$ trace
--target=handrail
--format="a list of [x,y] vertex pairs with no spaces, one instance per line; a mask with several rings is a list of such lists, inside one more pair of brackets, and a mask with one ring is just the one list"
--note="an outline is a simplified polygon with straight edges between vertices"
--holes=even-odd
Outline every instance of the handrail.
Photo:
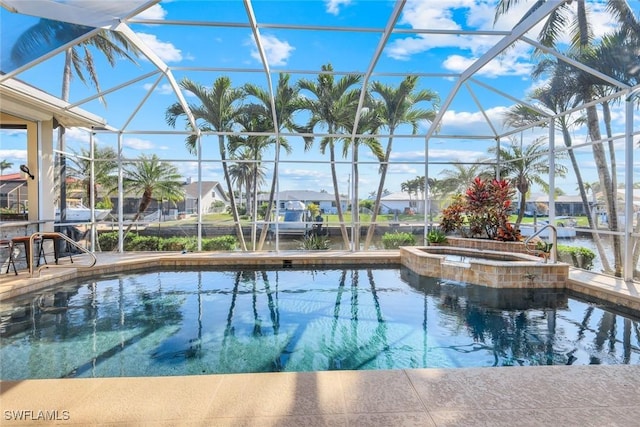
[[[36,237],[55,234],[57,237],[61,238],[74,247],[91,256],[93,262],[89,265],[80,265],[74,264],[74,267],[78,269],[91,269],[97,262],[97,257],[90,251],[80,245],[75,241],[64,234],[59,232],[35,232],[30,236],[29,243],[29,250],[30,254],[34,255],[34,247],[33,243]],[[36,271],[39,275],[40,270],[44,268],[68,268],[68,265],[62,265],[54,264],[52,265],[46,264],[38,267]],[[33,277],[34,269],[34,263],[32,259],[29,265],[29,269],[30,277]],[[53,244],[56,244],[55,239]],[[44,243],[42,240],[40,244]]]
[[[526,239],[524,242],[525,247],[528,252],[533,252],[529,250],[529,246],[528,244],[530,240],[537,236],[543,231],[548,228],[552,231],[550,235],[552,243],[552,247],[550,249],[550,254],[549,258],[552,263],[557,263],[557,230],[555,226],[551,224],[546,224],[540,229]],[[545,263],[547,259],[545,256]],[[543,251],[537,251],[538,253]]]

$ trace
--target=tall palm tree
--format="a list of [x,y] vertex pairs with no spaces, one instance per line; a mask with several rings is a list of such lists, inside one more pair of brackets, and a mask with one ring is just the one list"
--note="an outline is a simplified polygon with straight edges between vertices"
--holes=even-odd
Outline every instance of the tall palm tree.
[[[604,247],[598,233],[591,206],[596,206],[590,204],[587,193],[588,189],[583,180],[579,164],[573,149],[573,140],[571,130],[578,125],[584,124],[586,118],[581,114],[560,114],[573,108],[579,104],[579,100],[573,89],[575,85],[573,73],[569,72],[570,66],[564,62],[543,60],[536,68],[533,75],[537,77],[542,69],[551,69],[551,77],[548,84],[534,90],[529,97],[536,101],[539,109],[548,111],[553,115],[557,116],[555,122],[556,128],[562,133],[564,145],[568,148],[568,154],[578,186],[578,190],[582,200],[583,208],[586,213],[590,229],[593,230],[592,237],[601,259],[604,271],[611,271]],[[545,118],[542,113],[522,104],[518,104],[509,109],[505,114],[504,123],[509,126],[519,127],[538,122]]]
[[[204,132],[232,132],[242,111],[238,104],[244,99],[245,93],[242,89],[232,88],[230,78],[223,76],[216,79],[211,89],[205,87],[186,78],[182,80],[180,84],[182,88],[194,94],[200,100],[200,105],[189,105],[190,110],[198,123],[199,129]],[[229,171],[227,156],[228,150],[224,135],[220,134],[218,138],[219,151],[222,164],[224,177],[230,199],[230,204],[237,235],[242,250],[246,252],[246,245],[233,191],[233,185]],[[166,122],[174,128],[178,118],[186,115],[182,105],[177,102],[167,108],[165,115]],[[192,133],[186,139],[186,147],[190,152],[195,153],[198,136]],[[192,127],[188,122],[187,127]]]
[[[360,249],[360,240],[359,193],[359,152],[361,147],[365,147],[369,149],[374,156],[381,162],[385,156],[382,147],[377,138],[366,134],[376,134],[382,124],[376,108],[371,104],[370,106],[361,110],[356,131],[356,135],[364,135],[355,137],[347,136],[341,138],[343,145],[342,154],[345,159],[352,151],[353,177],[353,196],[356,201],[355,206],[352,206],[352,221],[354,225],[352,232],[352,238],[355,248]],[[356,105],[354,104],[351,109],[344,109],[342,118],[338,120],[340,127],[347,130],[354,128],[356,115]]]
[[[413,135],[417,132],[419,123],[423,121],[430,122],[435,118],[437,105],[439,101],[438,95],[429,89],[417,90],[418,76],[407,76],[397,88],[378,82],[373,82],[371,86],[372,93],[378,95],[382,100],[377,104],[382,122],[389,132],[389,136],[383,161],[380,166],[380,178],[370,225],[367,234],[364,247],[365,251],[369,248],[375,232],[377,216],[379,211],[388,168],[388,164],[392,149],[394,134],[398,127],[405,124],[411,125]],[[432,108],[423,109],[416,106],[423,102],[431,103]]]
[[[336,82],[331,64],[322,65],[322,71],[318,76],[316,81],[301,79],[298,83],[299,89],[310,91],[316,99],[306,98],[302,99],[303,107],[310,112],[311,116],[306,127],[310,129],[320,126],[326,128],[328,134],[332,135],[345,128],[343,117],[345,111],[353,110],[353,106],[357,104],[360,94],[360,89],[350,89],[355,85],[360,84],[361,76],[352,74],[344,76]],[[335,139],[331,136],[321,138],[320,150],[323,155],[328,148],[330,157],[331,173],[335,200],[342,238],[345,248],[349,248],[350,242],[343,216],[335,162]],[[305,148],[309,150],[311,146],[308,140]],[[350,134],[351,129],[345,131]]]
[[411,206],[411,195],[415,194],[417,199],[420,192],[424,197],[425,187],[425,181],[424,177],[417,176],[413,179],[409,179],[401,183],[401,191],[407,193],[409,197],[410,204]]
[[5,169],[9,169],[13,167],[13,163],[6,160],[2,160],[1,162],[0,160],[0,175]]
[[[509,146],[499,148],[494,146],[489,149],[489,153],[498,153],[500,160],[500,176],[511,180],[520,195],[519,213],[516,222],[516,227],[520,224],[524,215],[526,203],[526,197],[529,192],[532,185],[535,184],[540,185],[545,191],[549,192],[549,185],[542,175],[548,175],[550,171],[549,158],[549,152],[544,138],[538,138],[532,143],[523,147],[520,146],[519,142],[512,138]],[[566,167],[556,162],[555,167],[555,174],[560,177],[566,176]],[[559,158],[556,153],[556,158]]]
[[[85,85],[89,79],[98,92],[101,91],[92,49],[101,53],[113,68],[120,59],[126,59],[136,64],[135,58],[141,54],[140,50],[118,31],[100,30],[94,36],[66,49],[63,69],[61,95],[61,100],[69,101],[70,85],[74,70],[76,75]],[[25,30],[17,39],[11,51],[11,59],[19,63],[32,57],[34,49],[39,49],[44,42],[64,43],[80,37],[93,29],[85,26],[42,18],[34,25]],[[58,158],[61,222],[66,221],[66,157],[62,154]],[[58,127],[58,147],[61,153],[65,152],[65,129],[62,125]],[[105,102],[101,96],[101,102]]]
[[132,227],[148,207],[153,199],[165,199],[174,202],[184,199],[183,180],[177,169],[173,164],[163,161],[155,154],[149,156],[142,154],[138,160],[124,167],[124,186],[126,191],[137,195],[141,195],[138,211],[124,233],[125,237]]
[[[263,135],[250,134],[246,135],[234,135],[229,137],[229,145],[230,151],[235,152],[240,150],[240,158],[243,162],[237,168],[246,172],[244,177],[246,189],[246,206],[247,214],[252,218],[251,237],[253,250],[256,250],[257,210],[257,199],[258,189],[264,182],[264,168],[261,164],[262,156],[262,151],[270,145],[274,143],[274,138],[269,135]],[[268,131],[271,129],[269,125],[272,121],[264,116],[254,114],[250,109],[242,109],[245,111],[239,116],[238,123],[242,127],[243,131],[259,133]]]
[[[250,191],[252,167],[251,163],[247,160],[252,157],[248,150],[243,150],[231,155],[230,159],[236,161],[229,165],[229,173],[233,184],[237,186],[237,196],[239,201],[242,201],[243,197],[243,188],[244,190],[244,198],[248,199]],[[246,200],[245,207],[248,206],[248,200]]]
[[[570,31],[571,43],[571,49],[578,55],[582,55],[590,49],[593,38],[592,24],[588,17],[588,9],[585,0],[575,0],[571,2],[564,2],[549,15],[538,37],[539,41],[547,47],[553,47],[566,30]],[[597,143],[592,145],[593,154],[600,182],[604,189],[605,202],[608,212],[610,230],[618,231],[617,206],[615,191],[612,185],[612,175],[616,174],[616,170],[610,171],[603,144]],[[619,23],[619,30],[624,37],[631,37],[636,41],[640,32],[640,25],[628,3],[620,0],[607,0],[607,9]],[[588,132],[592,141],[601,141],[601,135],[597,107],[592,104],[586,108]],[[613,234],[614,270],[615,276],[622,276],[622,257],[620,236]],[[577,92],[584,103],[588,103],[596,99],[596,92],[592,81],[576,87]],[[499,0],[496,9],[496,18],[507,13],[519,0]],[[539,0],[526,13],[525,18],[543,4],[546,0]],[[574,2],[576,7],[575,14],[572,9]]]
[[[116,151],[110,147],[101,147],[95,146],[93,159],[89,150],[83,148],[79,153],[75,152],[73,156],[68,159],[70,162],[68,173],[69,176],[77,180],[83,188],[86,199],[89,204],[92,199],[92,195],[98,196],[98,186],[108,190],[117,187],[117,176],[115,173],[118,167]],[[94,164],[94,183],[92,187],[91,183],[91,165]]]
[[[270,94],[259,86],[252,84],[245,84],[244,89],[248,96],[255,98],[259,103],[252,103],[246,106],[251,113],[265,118],[266,122],[271,122],[271,130],[279,132],[283,130],[297,131],[299,129],[294,120],[295,113],[302,108],[299,95],[299,86],[290,84],[290,74],[280,73],[274,96],[275,113],[273,109]],[[275,144],[275,149],[272,178],[264,225],[261,231],[257,249],[261,250],[266,239],[273,209],[278,176],[278,161],[281,148],[288,154],[291,153],[291,146],[286,138],[278,137],[278,139],[269,139],[268,144]],[[272,124],[275,115],[277,123]]]

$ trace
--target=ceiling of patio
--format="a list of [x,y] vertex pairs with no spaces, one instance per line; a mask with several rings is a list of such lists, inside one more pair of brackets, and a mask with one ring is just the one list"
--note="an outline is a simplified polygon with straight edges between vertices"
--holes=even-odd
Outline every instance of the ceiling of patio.
[[[278,82],[278,73],[290,73],[292,82],[302,78],[314,80],[324,64],[332,64],[336,76],[356,73],[362,76],[362,86],[375,79],[395,86],[408,75],[420,76],[420,88],[436,89],[441,99],[437,120],[420,128],[419,138],[461,139],[461,130],[446,120],[451,112],[474,108],[482,119],[473,134],[464,138],[493,140],[519,131],[504,128],[498,113],[513,104],[526,102],[523,94],[511,90],[514,80],[530,79],[520,71],[532,69],[531,54],[538,45],[535,40],[541,24],[562,2],[546,2],[530,16],[522,15],[527,8],[519,8],[489,29],[429,25],[425,27],[409,19],[424,3],[407,1],[346,3],[342,5],[349,14],[366,16],[364,8],[376,8],[360,26],[343,26],[339,14],[324,13],[321,20],[318,15],[297,13],[296,2],[239,1],[201,2],[197,15],[182,13],[179,2],[132,0],[114,2],[46,0],[42,1],[0,0],[0,18],[2,22],[2,54],[0,83],[14,77],[54,95],[61,93],[61,70],[65,49],[93,35],[98,27],[120,32],[144,54],[135,64],[120,59],[112,72],[105,60],[96,59],[101,92],[75,78],[69,96],[70,104],[105,118],[110,128],[129,133],[185,131],[182,125],[172,128],[164,120],[166,107],[177,101],[187,106],[189,96],[178,84],[185,77],[209,87],[221,75],[229,75],[235,87],[252,81],[270,92]],[[17,61],[9,57],[12,45],[21,31],[38,22],[39,17],[88,26],[85,30],[50,43],[39,42],[32,56]],[[442,45],[455,51],[449,57],[458,62],[457,68],[436,63],[431,53]],[[166,39],[168,27],[189,33],[189,44],[179,46]],[[292,55],[286,62],[276,54],[278,47],[306,54]],[[512,61],[510,73],[497,77],[496,69],[504,70],[507,61]],[[220,42],[228,49],[233,44],[234,57],[223,56]],[[275,8],[279,21],[263,21],[263,16],[273,17]],[[294,35],[298,44],[287,47],[287,40]],[[319,11],[329,7],[330,2],[318,2]],[[470,48],[469,39],[483,40]],[[42,69],[49,69],[48,78],[42,79]],[[566,58],[556,51],[547,51],[560,58]],[[622,92],[630,89],[620,82]]]

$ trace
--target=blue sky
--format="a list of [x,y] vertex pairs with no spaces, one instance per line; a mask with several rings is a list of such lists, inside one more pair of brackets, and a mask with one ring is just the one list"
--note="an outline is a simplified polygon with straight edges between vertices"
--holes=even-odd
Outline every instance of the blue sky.
[[[395,2],[342,0],[326,1],[262,1],[252,2],[272,72],[288,71],[293,82],[301,78],[313,80],[323,64],[331,63],[337,72],[365,72],[378,45],[380,32],[367,30],[384,28]],[[267,89],[267,80],[249,28],[230,25],[217,26],[152,25],[131,22],[130,27],[172,70],[178,82],[185,76],[208,87],[221,75],[229,75],[235,87],[251,81]],[[155,74],[105,96],[106,106],[94,99],[79,106],[106,119],[111,126],[133,132],[124,135],[125,155],[130,158],[153,153],[175,162],[185,177],[197,178],[195,158],[184,149],[184,136],[144,132],[173,130],[164,122],[164,111],[177,100],[166,80]],[[407,32],[392,35],[377,63],[372,79],[396,86],[404,73],[422,73],[419,86],[438,92],[443,101],[455,83],[455,76],[464,70],[499,40],[503,35],[420,34]],[[463,87],[444,116],[440,133],[444,135],[492,135],[477,101],[499,132],[503,129],[501,115],[514,101],[488,90],[485,86],[493,87],[516,98],[523,98],[538,82],[531,81],[531,47],[520,42],[483,68],[467,86]],[[523,0],[514,11],[494,24],[495,0],[440,0],[436,1],[408,1],[396,25],[400,29],[475,30],[498,31],[512,28],[532,2]],[[225,23],[247,23],[247,15],[242,1],[162,1],[137,17],[147,19]],[[321,155],[317,144],[308,152],[303,151],[301,138],[291,137],[293,154],[281,156],[281,190],[306,189],[332,191],[328,164],[314,165],[308,161],[328,160],[328,155]],[[425,138],[396,137],[392,161],[400,162],[390,168],[385,187],[391,191],[400,191],[400,182],[425,174]],[[491,140],[433,138],[428,145],[430,162],[470,162],[488,157],[487,149],[495,143]],[[140,59],[136,65],[120,60],[114,70],[96,55],[102,91],[115,87],[156,70],[148,60]],[[16,77],[55,95],[60,95],[63,56],[57,55]],[[0,135],[0,158],[12,161],[16,170],[25,156],[23,136],[5,130]],[[203,180],[222,180],[216,138],[203,139]],[[371,154],[362,149],[360,157],[365,163],[360,169],[360,197],[364,198],[378,186],[377,166]],[[3,45],[2,59],[6,62],[6,42],[36,19],[27,18],[14,25],[16,17],[2,9]],[[603,2],[589,2],[596,37],[612,29],[611,19],[605,12]],[[582,171],[589,183],[597,180],[590,147],[579,152]],[[96,90],[75,79],[72,84],[70,102],[80,102],[94,95]],[[80,131],[69,131],[68,147],[74,151],[87,146],[88,136]],[[346,194],[351,172],[347,157],[339,167],[340,193]],[[272,28],[268,24],[334,27],[337,31]],[[575,194],[575,180],[571,171],[565,179],[556,184],[569,194]],[[522,133],[524,143],[549,132],[541,129]],[[116,136],[98,134],[98,144],[116,146]],[[451,166],[431,164],[428,175],[438,178],[441,170]],[[576,129],[575,143],[586,142],[585,131]],[[614,115],[616,127],[622,124],[623,112],[616,108]],[[264,153],[266,167],[270,170],[273,153]],[[427,123],[420,126],[419,134],[424,135],[429,127]],[[410,129],[401,129],[398,133],[409,135]],[[361,33],[348,30],[354,28],[365,29]],[[187,102],[196,101],[186,92]]]

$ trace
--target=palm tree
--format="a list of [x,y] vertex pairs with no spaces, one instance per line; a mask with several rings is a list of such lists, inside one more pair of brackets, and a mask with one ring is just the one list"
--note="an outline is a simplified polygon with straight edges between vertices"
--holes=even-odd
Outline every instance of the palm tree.
[[[585,0],[575,0],[575,2],[564,2],[549,15],[538,38],[541,43],[548,47],[554,47],[564,30],[568,28],[570,32],[571,42],[571,49],[580,57],[591,48],[593,33],[588,17],[588,13]],[[612,231],[618,231],[617,206],[612,177],[617,171],[610,171],[603,144],[597,143],[592,145],[593,155],[601,185],[604,187],[604,193],[609,219],[609,226]],[[607,0],[607,8],[619,24],[619,30],[623,38],[629,37],[636,41],[640,32],[640,24],[626,1],[612,0]],[[591,105],[586,108],[588,132],[592,141],[601,141],[597,106]],[[597,94],[592,79],[575,88],[583,103],[588,103],[596,99]],[[622,257],[620,236],[613,234],[614,272],[617,277],[622,277]],[[496,10],[496,19],[503,14],[507,13],[519,0],[499,0]],[[541,0],[535,2],[523,19],[537,9],[545,2]],[[572,3],[576,3],[576,14],[571,8]]]
[[[280,132],[284,129],[294,131],[299,130],[293,119],[295,113],[302,108],[299,96],[299,87],[289,85],[290,74],[280,73],[278,83],[274,96],[274,113],[269,93],[254,84],[245,84],[244,89],[247,94],[257,100],[260,104],[250,104],[245,107],[253,114],[261,116],[268,121],[273,121],[274,115],[277,121],[277,125],[271,124],[271,130]],[[278,164],[280,149],[284,149],[287,154],[291,153],[291,147],[286,138],[278,137],[278,139],[269,139],[269,144],[275,144],[276,148],[270,192],[265,217],[265,222],[261,232],[257,250],[261,250],[267,237],[274,203],[278,176]]]
[[453,170],[447,169],[441,170],[440,175],[444,176],[441,186],[447,193],[459,193],[464,191],[477,176],[483,177],[491,175],[487,168],[487,166],[481,163],[478,163],[467,165],[460,163],[452,163]]
[[13,167],[13,162],[10,162],[6,160],[2,160],[1,162],[0,160],[0,175],[5,169],[9,169]]
[[[70,157],[69,176],[77,180],[83,188],[86,199],[90,204],[92,198],[92,193],[96,198],[98,194],[98,186],[108,190],[117,187],[117,175],[114,174],[118,167],[116,151],[110,147],[103,148],[96,146],[92,157],[90,151],[86,149],[81,149],[80,153],[74,152],[74,156]],[[92,187],[91,183],[91,167],[93,163],[93,171],[94,183]]]
[[[252,219],[251,238],[253,249],[256,250],[256,230],[257,210],[257,199],[258,189],[264,182],[264,169],[261,164],[262,156],[262,151],[270,145],[274,143],[274,138],[267,135],[260,135],[251,134],[242,136],[236,135],[229,137],[229,149],[233,152],[240,150],[240,154],[239,158],[242,162],[237,165],[238,171],[242,171],[243,175],[243,179],[246,187],[246,212]],[[256,133],[270,131],[269,125],[272,121],[264,116],[255,114],[249,109],[242,109],[245,111],[238,117],[238,124],[241,125],[244,131]]]
[[[182,80],[180,84],[182,88],[194,94],[200,100],[201,105],[188,105],[198,124],[200,131],[207,132],[228,132],[232,131],[242,111],[237,104],[245,98],[245,93],[242,89],[232,88],[230,78],[223,76],[215,80],[211,90],[186,78]],[[246,252],[246,245],[233,191],[233,186],[227,162],[227,148],[224,135],[218,135],[219,151],[223,169],[224,177],[230,199],[230,204],[237,235],[242,250]],[[177,102],[167,108],[165,119],[170,126],[175,127],[178,118],[186,115],[182,105]],[[192,133],[186,139],[186,146],[190,152],[195,153],[198,136]],[[190,128],[192,124],[186,124]]]
[[[382,147],[377,138],[366,136],[357,136],[353,138],[350,136],[341,138],[343,145],[342,155],[345,159],[348,155],[350,150],[352,151],[353,177],[353,195],[356,201],[356,205],[352,207],[352,221],[354,225],[352,232],[354,247],[359,250],[360,244],[360,238],[359,195],[359,151],[361,146],[368,148],[375,157],[381,162],[385,156]],[[370,107],[361,109],[358,127],[355,133],[358,135],[375,134],[382,123],[378,114],[378,109]],[[355,125],[356,111],[355,104],[352,109],[345,109],[343,118],[339,121],[342,129],[353,129]]]
[[[94,36],[66,49],[65,55],[61,93],[61,99],[65,101],[69,100],[70,87],[73,71],[85,85],[89,79],[99,93],[101,91],[91,47],[102,53],[112,67],[116,65],[120,59],[126,59],[136,64],[134,57],[140,56],[140,50],[118,31],[99,30]],[[19,36],[11,50],[11,58],[16,62],[21,62],[31,57],[34,50],[39,48],[44,43],[52,41],[58,44],[81,37],[93,29],[85,26],[42,18],[36,24],[28,28]],[[66,221],[66,158],[63,153],[58,157],[60,190],[60,200],[61,222]],[[58,145],[61,153],[65,152],[65,129],[62,125],[58,127]],[[105,102],[101,96],[101,101]]]
[[[246,160],[251,158],[251,154],[246,149],[238,153],[233,153],[230,159],[236,161],[238,161],[229,165],[229,173],[233,184],[237,186],[238,196],[238,200],[242,202],[243,196],[243,187],[244,191],[245,199],[248,199],[250,191],[251,174],[252,165]],[[248,200],[246,200],[245,207],[248,206]]]
[[[333,67],[329,64],[322,66],[322,72],[318,76],[316,82],[304,79],[298,82],[299,89],[311,92],[316,99],[303,98],[303,107],[312,114],[306,127],[313,130],[318,124],[326,128],[328,134],[333,135],[344,127],[344,111],[354,110],[353,106],[357,104],[360,94],[360,89],[349,89],[353,86],[360,83],[361,76],[352,74],[344,76],[336,82],[333,73]],[[321,139],[320,144],[320,150],[323,155],[328,147],[329,149],[331,172],[335,200],[340,228],[345,248],[349,247],[349,238],[344,220],[341,203],[335,163],[335,139],[332,135]],[[311,146],[308,140],[305,149],[309,149]],[[346,131],[351,133],[351,128]]]
[[394,134],[397,128],[405,123],[411,125],[413,135],[418,131],[418,122],[425,121],[430,122],[435,118],[436,112],[435,108],[426,109],[416,108],[416,105],[422,102],[430,102],[434,108],[439,101],[438,95],[433,91],[424,89],[416,91],[418,76],[407,76],[397,88],[374,81],[371,86],[372,93],[379,95],[382,101],[377,104],[379,109],[378,113],[384,126],[388,128],[389,136],[383,161],[380,166],[380,179],[370,225],[367,234],[364,247],[365,251],[369,248],[375,231],[377,216],[379,211],[388,168],[388,164],[392,149]]
[[401,183],[401,191],[406,192],[409,196],[410,206],[411,204],[411,195],[414,194],[418,197],[418,193],[422,194],[424,199],[425,185],[425,178],[423,177],[416,176],[416,178],[410,179],[406,181]]
[[124,234],[126,236],[134,224],[140,217],[148,207],[153,199],[165,199],[171,202],[176,202],[184,198],[183,186],[182,185],[183,180],[177,169],[173,164],[163,161],[155,154],[149,156],[142,154],[137,161],[124,167],[124,186],[126,191],[141,196],[137,213],[127,228]]
[[[573,144],[571,129],[584,123],[585,119],[583,115],[563,115],[562,113],[577,106],[580,101],[573,90],[576,85],[573,81],[573,73],[569,72],[570,66],[564,62],[542,60],[533,74],[535,78],[542,70],[547,69],[551,70],[551,77],[548,84],[534,90],[529,97],[538,102],[538,108],[557,116],[554,122],[558,130],[562,133],[564,145],[568,148],[568,153],[576,179],[584,210],[587,214],[587,218],[594,242],[599,254],[605,271],[611,271],[597,228],[587,194],[588,189],[583,180],[578,161],[572,148]],[[518,127],[540,122],[545,117],[542,113],[522,104],[518,104],[509,109],[505,115],[504,123],[509,126]]]
[[[519,213],[516,222],[516,226],[519,226],[523,218],[526,204],[526,197],[529,192],[532,185],[535,184],[540,185],[545,191],[549,192],[549,185],[542,175],[548,175],[550,171],[549,158],[549,152],[546,146],[544,138],[538,138],[532,143],[522,148],[517,140],[511,139],[511,146],[496,148],[498,147],[490,147],[489,152],[498,154],[500,161],[500,176],[511,180],[520,195]],[[566,167],[556,162],[555,167],[555,174],[560,177],[566,176]]]
[[409,202],[411,206],[411,194],[413,193],[413,189],[412,180],[409,180],[401,183],[401,192],[405,192],[407,193],[409,197]]

